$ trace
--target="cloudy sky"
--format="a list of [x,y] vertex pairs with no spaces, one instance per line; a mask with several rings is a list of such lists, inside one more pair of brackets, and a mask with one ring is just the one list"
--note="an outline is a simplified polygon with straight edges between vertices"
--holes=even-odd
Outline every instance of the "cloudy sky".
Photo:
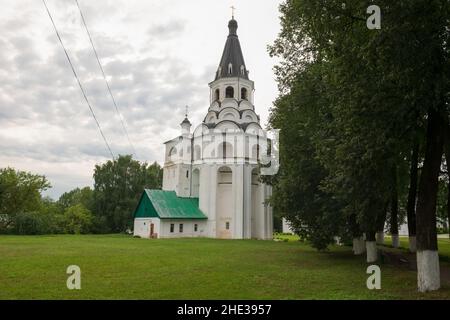
[[[207,111],[209,99],[208,83],[212,81],[228,34],[227,24],[231,14],[230,5],[236,6],[236,19],[239,24],[238,32],[250,77],[255,83],[255,105],[264,126],[267,121],[268,111],[277,94],[272,67],[277,62],[268,56],[266,46],[272,43],[280,30],[278,7],[280,0],[144,0],[129,0],[99,1],[78,0],[83,12],[118,105],[126,123],[139,160],[150,162],[157,161],[162,164],[164,151],[162,143],[178,135],[186,104],[190,106],[190,118],[195,126],[201,122]],[[0,140],[0,167],[8,166],[46,175],[54,187],[46,193],[56,199],[61,193],[79,186],[91,186],[94,165],[106,161],[110,157],[69,66],[41,0],[0,0]],[[132,152],[115,111],[79,15],[75,0],[46,0],[64,42],[114,154],[128,154]]]

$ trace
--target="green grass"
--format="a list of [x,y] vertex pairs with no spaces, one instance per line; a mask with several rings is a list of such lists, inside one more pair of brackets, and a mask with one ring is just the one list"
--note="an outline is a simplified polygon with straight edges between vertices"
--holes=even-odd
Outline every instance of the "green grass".
[[[438,241],[438,249],[441,262],[442,261],[450,262],[450,239],[448,238],[439,238]],[[406,250],[409,248],[409,238],[405,236],[401,236],[400,239],[400,247]],[[390,244],[389,238],[387,242],[385,243]]]
[[[122,235],[82,236],[59,235],[55,236],[0,236],[0,299],[424,299],[431,298],[450,299],[450,287],[447,283],[439,292],[420,294],[416,292],[416,272],[389,265],[382,265],[382,290],[370,290],[366,289],[366,264],[363,257],[354,257],[348,247],[333,247],[329,252],[318,252],[304,243],[296,241],[219,240],[211,239],[187,239],[153,240],[140,239]],[[66,267],[73,264],[80,266],[82,275],[82,290],[67,290],[66,285]]]

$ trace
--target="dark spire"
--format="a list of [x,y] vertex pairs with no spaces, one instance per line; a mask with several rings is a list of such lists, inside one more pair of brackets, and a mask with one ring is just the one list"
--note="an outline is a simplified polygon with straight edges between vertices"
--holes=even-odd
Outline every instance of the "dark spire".
[[[248,80],[248,72],[246,68],[240,44],[237,34],[238,24],[236,20],[233,18],[228,22],[229,33],[223,52],[222,56],[216,75],[215,80],[220,78],[231,77],[240,77]],[[231,64],[231,71],[230,68],[230,62]]]

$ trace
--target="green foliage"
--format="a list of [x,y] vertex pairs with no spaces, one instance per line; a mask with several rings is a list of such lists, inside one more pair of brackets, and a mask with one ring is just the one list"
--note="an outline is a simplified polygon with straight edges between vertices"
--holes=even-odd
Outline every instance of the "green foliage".
[[61,209],[63,211],[72,206],[80,204],[91,211],[94,207],[94,203],[93,190],[89,187],[85,187],[83,188],[77,188],[63,194],[62,194],[57,202],[58,205]]
[[318,159],[318,151],[315,141],[317,133],[324,124],[326,112],[322,107],[327,105],[322,98],[321,92],[324,86],[320,80],[321,64],[313,64],[299,75],[289,94],[281,97],[276,101],[271,120],[271,125],[280,129],[280,160],[282,167],[274,185],[274,194],[271,201],[275,211],[279,212],[290,221],[292,227],[301,237],[310,241],[315,248],[324,249],[330,244],[334,242],[334,236],[340,232],[340,225],[339,221],[343,219],[340,203],[328,192],[323,187],[323,183],[328,176],[328,172]]
[[94,172],[94,211],[97,218],[96,225],[108,232],[123,232],[132,227],[132,215],[139,199],[139,197],[145,188],[154,189],[160,189],[162,185],[162,169],[156,162],[151,165],[134,160],[129,156],[120,156],[119,158],[101,165],[96,165]]
[[132,224],[132,213],[144,188],[159,189],[162,183],[162,169],[156,162],[151,165],[134,160],[129,156],[120,156],[117,160],[108,162],[102,165],[97,165],[94,172],[95,186],[94,191],[89,187],[77,188],[61,195],[57,202],[49,198],[42,198],[41,193],[51,187],[45,177],[21,171],[17,171],[11,168],[0,169],[0,233],[31,234],[74,233],[97,233],[120,232],[126,231]]
[[[450,6],[448,1],[396,1],[382,0],[376,4],[382,8],[382,29],[370,31],[366,26],[366,11],[368,3],[357,1],[286,0],[280,7],[282,30],[274,44],[269,48],[271,55],[282,58],[275,70],[280,89],[280,96],[275,103],[270,120],[271,127],[280,129],[280,172],[275,181],[272,203],[291,223],[298,234],[312,242],[315,247],[322,249],[331,243],[334,235],[344,238],[364,232],[372,238],[395,190],[400,200],[400,219],[404,217],[408,183],[409,154],[414,143],[423,140],[429,109],[448,104],[449,90],[449,38],[448,25]],[[397,168],[396,180],[393,176],[393,167]]]
[[[26,213],[35,212],[40,209],[41,201],[41,192],[51,187],[50,184],[44,176],[37,175],[27,172],[15,170],[12,168],[4,168],[0,170],[0,232],[7,232],[16,219],[16,216],[21,215],[17,220],[31,226],[36,231],[41,222],[37,221],[36,217],[25,216]],[[35,222],[25,222],[25,220],[35,220]]]
[[81,204],[77,204],[66,209],[64,213],[63,226],[65,233],[74,234],[85,234],[90,233],[93,223],[94,218],[91,212]]
[[52,223],[50,215],[43,214],[39,212],[22,212],[24,213],[19,213],[14,216],[12,233],[16,234],[27,235],[48,234],[53,232],[52,227]]

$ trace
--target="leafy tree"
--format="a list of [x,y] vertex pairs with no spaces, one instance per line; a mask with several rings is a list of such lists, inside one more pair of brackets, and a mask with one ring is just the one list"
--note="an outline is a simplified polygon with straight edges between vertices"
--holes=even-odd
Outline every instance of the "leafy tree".
[[91,212],[81,204],[77,204],[66,209],[64,213],[63,225],[63,229],[65,233],[78,234],[85,234],[90,232],[93,224],[93,216]]
[[93,191],[90,187],[85,187],[83,188],[76,188],[72,190],[61,195],[57,203],[60,208],[63,211],[72,206],[79,204],[83,205],[86,209],[93,210],[94,206],[94,202]]
[[282,167],[274,185],[274,194],[272,201],[275,211],[279,212],[290,221],[293,230],[303,238],[309,240],[313,246],[321,250],[325,249],[328,245],[334,242],[334,237],[342,231],[339,221],[344,219],[341,209],[341,204],[324,188],[323,184],[328,175],[328,171],[318,160],[318,155],[316,142],[317,134],[323,127],[323,122],[329,120],[322,116],[328,112],[321,106],[328,106],[321,98],[324,87],[320,80],[322,66],[318,63],[309,66],[300,74],[291,88],[291,92],[277,99],[270,121],[270,125],[280,129],[280,160]]
[[38,211],[40,209],[41,201],[41,192],[51,187],[50,184],[44,176],[32,174],[32,173],[16,170],[12,168],[4,168],[0,170],[0,230],[4,231],[14,222],[16,215]]
[[[303,127],[312,128],[317,124],[316,129],[308,131],[305,145],[310,147],[310,160],[316,168],[321,167],[325,175],[315,177],[317,183],[304,184],[313,198],[325,191],[342,206],[344,220],[325,213],[327,207],[318,210],[317,216],[326,218],[324,224],[328,226],[330,217],[338,224],[348,224],[365,232],[367,241],[374,241],[376,232],[386,213],[387,203],[392,202],[391,217],[396,226],[396,210],[406,196],[407,182],[399,172],[407,167],[411,147],[422,133],[425,152],[418,188],[417,213],[417,248],[419,252],[433,251],[437,249],[435,214],[437,187],[445,128],[448,124],[449,86],[449,36],[448,27],[450,3],[444,0],[395,1],[381,0],[377,3],[382,9],[383,22],[381,30],[369,30],[366,26],[365,12],[370,2],[348,1],[287,0],[280,6],[282,31],[269,51],[282,59],[276,70],[280,91],[280,100],[287,100],[289,105],[302,107],[291,109],[275,104],[273,119],[281,119],[275,125],[285,130],[291,127],[290,117],[300,118],[292,112],[309,112],[303,101],[308,99],[309,108],[317,110],[301,117],[304,126],[294,126],[290,132],[294,137],[280,141],[288,145],[279,149],[298,148],[303,137]],[[275,187],[274,202],[296,217],[304,218],[304,214],[297,210],[298,192],[292,191],[282,196],[279,191],[288,189]],[[279,183],[283,185],[299,173],[293,159],[283,169]],[[423,291],[437,288],[427,284],[432,272],[419,269],[419,289]],[[299,172],[305,175],[296,178],[299,183],[303,179],[310,181],[309,173]],[[302,96],[295,94],[313,83],[315,90],[303,90]],[[311,223],[309,227],[320,233],[321,227]]]
[[120,156],[119,158],[101,165],[96,165],[94,172],[94,211],[97,221],[97,226],[100,227],[102,232],[123,232],[132,226],[132,215],[141,194],[145,188],[153,189],[157,189],[161,188],[162,182],[162,169],[156,162],[151,165],[134,160],[129,156]]

